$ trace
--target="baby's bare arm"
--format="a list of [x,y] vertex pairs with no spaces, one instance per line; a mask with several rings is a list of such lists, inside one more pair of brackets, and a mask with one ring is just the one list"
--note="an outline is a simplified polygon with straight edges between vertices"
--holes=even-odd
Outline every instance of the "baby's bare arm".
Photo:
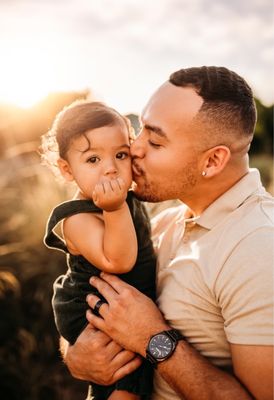
[[129,271],[135,263],[137,255],[137,241],[136,234],[129,208],[126,201],[127,193],[127,189],[123,181],[119,179],[97,184],[94,190],[94,202],[99,208],[103,209],[103,217],[96,214],[77,214],[65,220],[64,225],[64,235],[68,245],[73,254],[80,254],[97,267],[103,271],[111,273],[125,273]]
[[118,273],[123,273],[129,271],[133,266],[136,260],[137,254],[137,239],[135,230],[129,208],[126,202],[127,190],[124,181],[120,178],[100,183],[96,185],[93,196],[94,202],[97,206],[103,209],[104,228],[103,243],[103,251],[105,256],[111,264],[110,267],[109,272]]

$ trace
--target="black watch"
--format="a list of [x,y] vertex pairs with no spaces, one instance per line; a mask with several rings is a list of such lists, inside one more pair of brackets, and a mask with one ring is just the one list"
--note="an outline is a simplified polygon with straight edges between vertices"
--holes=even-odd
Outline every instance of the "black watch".
[[149,341],[146,350],[146,358],[156,369],[158,363],[163,361],[169,358],[174,352],[177,345],[178,341],[184,338],[182,334],[178,331],[174,329],[170,329],[172,330],[163,331],[152,336]]

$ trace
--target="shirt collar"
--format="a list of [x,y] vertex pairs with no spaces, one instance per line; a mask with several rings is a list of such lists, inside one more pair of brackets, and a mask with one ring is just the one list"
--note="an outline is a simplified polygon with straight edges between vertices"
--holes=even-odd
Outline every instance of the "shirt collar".
[[207,229],[211,229],[219,222],[229,214],[233,211],[237,209],[250,195],[259,190],[263,189],[260,177],[259,171],[256,169],[250,169],[248,173],[239,181],[227,191],[213,202],[197,219],[195,218],[197,224]]

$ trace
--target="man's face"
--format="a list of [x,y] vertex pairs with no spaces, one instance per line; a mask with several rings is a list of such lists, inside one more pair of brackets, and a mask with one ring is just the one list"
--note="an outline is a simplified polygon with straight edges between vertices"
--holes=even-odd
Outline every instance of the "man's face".
[[142,128],[137,138],[131,147],[131,153],[133,160],[133,178],[136,184],[135,193],[142,200],[153,202],[175,199],[186,201],[194,196],[200,174],[198,166],[199,154],[197,150],[197,136],[191,132],[190,124],[202,105],[203,101],[192,88],[185,88],[177,87],[167,82],[159,88],[149,101],[143,112],[141,119]]

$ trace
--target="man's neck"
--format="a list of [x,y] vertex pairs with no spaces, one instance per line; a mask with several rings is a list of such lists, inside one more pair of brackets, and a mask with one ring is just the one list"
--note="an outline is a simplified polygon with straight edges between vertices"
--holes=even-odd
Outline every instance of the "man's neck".
[[248,167],[247,169],[233,176],[229,177],[218,177],[207,180],[200,184],[198,189],[190,197],[186,199],[185,198],[179,199],[188,206],[190,214],[194,217],[201,215],[205,209],[209,207],[212,203],[229,190],[240,180],[248,173]]

